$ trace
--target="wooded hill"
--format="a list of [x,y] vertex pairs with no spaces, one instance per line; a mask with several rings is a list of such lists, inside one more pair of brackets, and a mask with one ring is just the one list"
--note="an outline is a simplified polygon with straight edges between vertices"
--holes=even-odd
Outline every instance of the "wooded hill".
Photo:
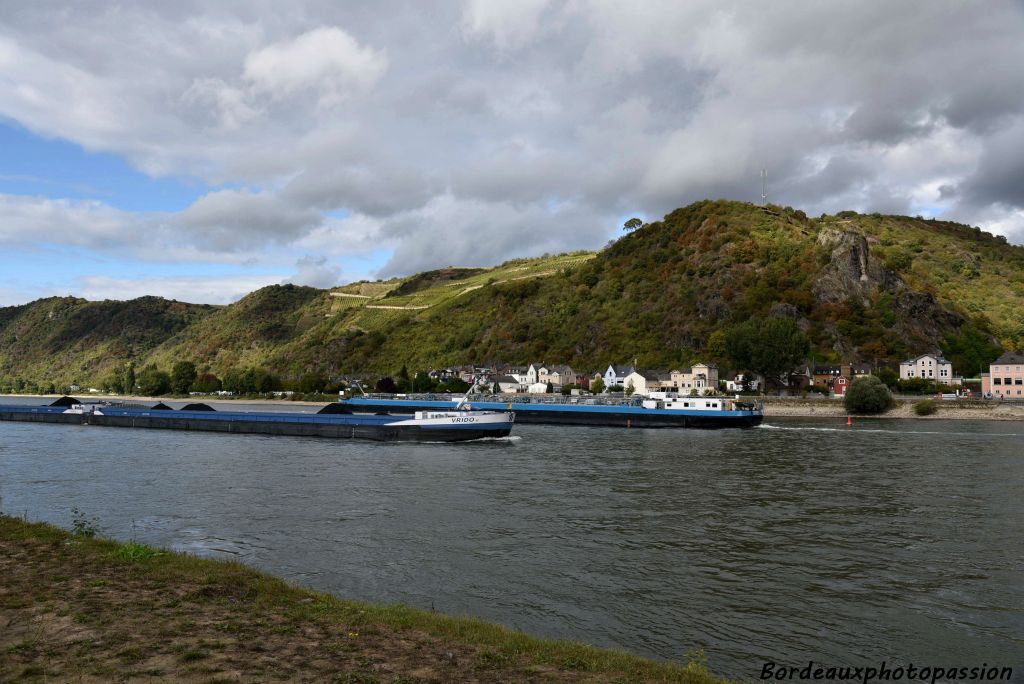
[[362,282],[327,290],[287,285],[263,288],[226,307],[200,306],[147,297],[127,302],[89,302],[72,298],[51,298],[0,310],[0,386],[16,381],[94,384],[130,360],[139,368],[152,362],[166,370],[182,359],[220,375],[231,369],[264,368],[288,379],[314,370],[332,378],[347,373],[392,373],[404,365],[412,369],[467,363],[567,363],[582,371],[635,360],[641,367],[677,367],[698,359],[724,362],[725,330],[752,317],[783,316],[794,319],[807,334],[818,363],[843,360],[893,363],[918,353],[941,348],[959,372],[972,377],[1003,349],[1024,347],[1024,247],[1008,245],[1005,239],[966,225],[919,218],[848,212],[811,218],[792,208],[703,200],[622,236],[603,251],[509,261],[492,269],[444,269],[388,281]]

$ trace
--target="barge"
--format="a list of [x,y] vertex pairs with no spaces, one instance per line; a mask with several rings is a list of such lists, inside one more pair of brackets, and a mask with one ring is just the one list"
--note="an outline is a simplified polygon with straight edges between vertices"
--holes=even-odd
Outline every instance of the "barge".
[[87,404],[66,397],[48,406],[28,406],[0,405],[0,420],[98,426],[225,432],[230,433],[322,437],[390,441],[453,442],[509,436],[516,416],[507,411],[421,409],[405,411],[397,415],[386,413],[384,409],[366,409],[369,413],[360,413],[338,404],[330,404],[317,413],[216,411],[204,404],[192,405],[176,410],[161,404],[153,407],[137,405]]
[[[763,409],[759,404],[736,397],[711,396],[705,397],[685,397],[653,392],[650,397],[622,400],[600,397],[554,397],[550,396],[495,398],[478,395],[472,402],[473,407],[480,409],[514,411],[518,423],[562,424],[637,428],[708,428],[753,427],[763,422]],[[372,394],[339,401],[353,410],[389,411],[452,410],[464,399],[454,397],[391,395]]]

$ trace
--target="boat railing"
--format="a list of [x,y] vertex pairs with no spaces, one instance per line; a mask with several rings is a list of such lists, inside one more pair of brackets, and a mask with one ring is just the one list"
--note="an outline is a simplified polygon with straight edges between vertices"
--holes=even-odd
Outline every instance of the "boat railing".
[[[474,394],[469,397],[469,403],[482,402],[546,405],[617,406],[641,406],[645,397],[638,395],[631,397],[621,397],[594,395],[535,395],[513,394]],[[420,401],[457,402],[465,395],[446,393],[410,393],[404,394],[370,393],[363,396],[352,398],[362,401],[371,401],[375,400],[416,402]],[[736,410],[749,410],[763,413],[763,401],[751,397],[748,401],[739,401]]]
[[[577,405],[634,406],[640,406],[644,398],[638,395],[633,397],[618,397],[575,395],[570,396],[558,395],[491,394],[475,394],[469,396],[469,402],[484,402],[530,404]],[[456,402],[464,396],[460,394],[438,393],[413,393],[403,394],[371,393],[361,397],[352,397],[359,400],[415,401],[435,401]]]

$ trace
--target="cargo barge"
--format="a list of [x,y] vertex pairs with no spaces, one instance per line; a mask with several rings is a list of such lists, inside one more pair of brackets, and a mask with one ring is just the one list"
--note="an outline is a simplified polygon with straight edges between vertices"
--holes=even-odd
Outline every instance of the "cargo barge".
[[514,414],[507,411],[440,410],[436,409],[409,410],[397,415],[386,413],[360,413],[336,404],[330,404],[316,414],[276,412],[251,412],[217,411],[204,404],[192,405],[176,410],[159,404],[155,407],[81,403],[69,397],[48,406],[24,406],[0,405],[0,420],[98,426],[225,432],[230,433],[321,437],[391,441],[453,442],[509,436],[514,423]]
[[[496,399],[481,394],[472,400],[472,407],[480,409],[514,411],[518,423],[560,424],[641,428],[709,428],[754,427],[763,422],[763,410],[759,404],[730,397],[681,397],[653,392],[650,397],[633,400],[618,400],[600,397],[515,397]],[[356,410],[383,411],[451,410],[464,399],[453,397],[388,395],[375,394],[355,397],[339,402]]]

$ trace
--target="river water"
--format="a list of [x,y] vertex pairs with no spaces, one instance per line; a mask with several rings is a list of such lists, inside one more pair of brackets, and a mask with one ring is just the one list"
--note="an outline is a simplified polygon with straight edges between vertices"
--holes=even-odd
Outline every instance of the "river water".
[[650,656],[685,661],[687,652],[702,648],[714,673],[757,680],[764,660],[803,666],[808,660],[843,665],[908,663],[960,667],[988,663],[1014,667],[1019,682],[1024,650],[1024,425],[1013,423],[864,420],[849,428],[839,421],[776,418],[756,429],[707,431],[614,429],[519,425],[510,440],[463,444],[403,444],[11,423],[0,423],[0,502],[3,512],[71,527],[73,507],[98,520],[104,534],[206,555],[237,559],[297,582],[351,598],[406,604],[492,620],[539,635],[570,638]]

